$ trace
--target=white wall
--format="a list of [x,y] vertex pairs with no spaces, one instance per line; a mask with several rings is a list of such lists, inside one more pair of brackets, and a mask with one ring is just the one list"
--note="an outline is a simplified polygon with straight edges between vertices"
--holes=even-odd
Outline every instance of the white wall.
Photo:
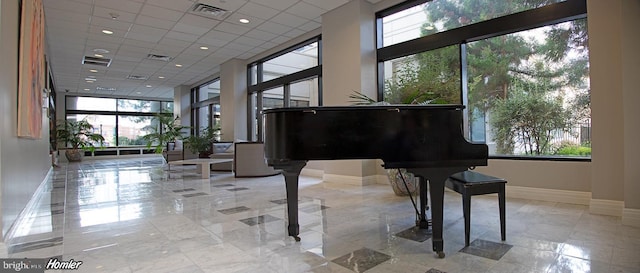
[[0,1],[0,60],[4,63],[0,67],[0,196],[0,215],[2,228],[1,241],[5,240],[5,236],[13,223],[32,197],[38,187],[42,183],[51,167],[51,162],[49,156],[49,132],[48,119],[43,113],[43,134],[41,139],[35,140],[16,137],[17,119],[18,40],[19,26],[19,1]]

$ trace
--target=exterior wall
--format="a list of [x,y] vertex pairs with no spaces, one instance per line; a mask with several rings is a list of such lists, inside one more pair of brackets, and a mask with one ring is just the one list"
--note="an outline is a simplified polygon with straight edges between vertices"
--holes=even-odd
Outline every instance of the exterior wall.
[[4,241],[8,231],[46,177],[51,167],[51,161],[49,155],[49,130],[48,119],[43,112],[43,134],[41,139],[34,140],[16,137],[17,119],[17,101],[19,14],[20,14],[18,1],[0,1],[0,59],[4,61],[0,69],[0,135],[0,214],[2,229],[0,242]]

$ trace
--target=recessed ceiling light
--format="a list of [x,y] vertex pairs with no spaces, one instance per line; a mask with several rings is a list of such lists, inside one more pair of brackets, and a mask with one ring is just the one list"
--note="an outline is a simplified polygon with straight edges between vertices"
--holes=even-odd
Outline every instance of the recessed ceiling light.
[[159,79],[164,79],[166,77],[162,76],[158,76]]
[[238,22],[245,24],[249,23],[250,21],[247,19],[243,18],[238,20],[240,21]]
[[176,67],[182,67],[182,65],[180,64],[175,64]]
[[137,91],[136,94],[141,94],[141,92],[139,91]]
[[151,88],[153,86],[150,85],[146,85],[147,88]]
[[90,91],[90,89],[89,88],[85,88],[82,90],[86,91]]
[[209,48],[205,46],[200,46],[200,49],[203,50],[208,50]]
[[95,69],[90,69],[89,71],[93,73],[97,73],[99,71]]
[[101,31],[103,32],[102,33],[109,35],[113,34],[113,31],[105,29]]
[[96,81],[94,80],[86,80],[87,83],[93,83]]
[[101,54],[94,54],[95,57],[101,58],[105,57]]

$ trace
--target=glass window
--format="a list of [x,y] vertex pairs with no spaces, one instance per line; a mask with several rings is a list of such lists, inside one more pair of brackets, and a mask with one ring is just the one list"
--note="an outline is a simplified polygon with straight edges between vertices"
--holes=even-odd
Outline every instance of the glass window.
[[163,101],[161,103],[162,111],[172,113],[174,110],[174,104],[173,102]]
[[293,47],[251,64],[247,68],[247,78],[249,94],[248,109],[253,109],[248,118],[249,137],[253,140],[260,140],[264,131],[261,111],[265,109],[285,107],[295,107],[316,106],[322,104],[320,78],[322,73],[320,56],[321,46],[321,37],[316,37]]
[[267,81],[307,69],[318,65],[318,43],[316,42],[303,46],[287,53],[267,61],[263,63],[263,81]]
[[383,47],[445,31],[515,13],[548,5],[557,2],[562,2],[563,0],[508,1],[482,0],[466,1],[460,0],[435,0],[405,9],[399,12],[382,17],[383,39]]
[[[140,137],[151,132],[149,128],[154,119],[154,113],[167,112],[173,112],[173,102],[167,101],[140,100],[132,99],[81,97],[70,96],[66,98],[66,115],[67,119],[77,120],[85,118],[93,125],[95,131],[101,133],[105,140],[105,147],[147,145]],[[92,114],[85,114],[88,112]]]
[[66,99],[66,109],[71,110],[99,111],[116,111],[116,99],[112,98],[107,98],[85,97],[75,97],[68,96]]
[[206,107],[202,107],[198,108],[198,130],[196,130],[196,133],[200,132],[203,129],[209,127],[210,123],[209,116],[210,118],[209,111],[209,106],[204,106]]
[[262,102],[263,100],[263,105],[262,109],[265,110],[263,109],[279,108],[284,107],[284,91],[283,87],[279,87],[275,88],[263,91],[263,95]]
[[142,146],[148,143],[141,137],[147,134],[151,133],[151,129],[153,117],[145,116],[132,116],[118,115],[118,146]]
[[198,97],[198,101],[204,101],[210,99],[215,98],[220,96],[220,80],[214,80],[213,82],[200,86],[199,85],[198,92],[199,92]]
[[[116,141],[116,115],[101,115],[93,114],[89,115],[83,114],[71,114],[67,116],[67,120],[72,120],[77,121],[85,119],[93,126],[94,133],[99,133],[105,138],[104,145],[106,147],[115,147],[117,142]],[[95,143],[97,148],[99,145]]]
[[117,99],[117,110],[124,112],[139,112],[143,113],[156,112],[160,112],[160,102],[158,101],[136,100],[124,99]]
[[290,84],[290,101],[289,103],[290,107],[299,107],[318,106],[318,78],[314,76],[314,78]]
[[456,45],[399,58],[384,62],[384,101],[394,104],[444,103],[461,104],[460,93],[460,69],[459,46]]
[[468,64],[469,108],[471,112],[471,137],[486,141],[491,148],[490,153],[498,155],[563,155],[584,156],[590,153],[590,130],[588,62],[588,49],[586,45],[586,19],[564,23],[482,40],[468,44]]
[[[401,6],[380,13],[378,22],[383,24],[383,46],[393,45],[392,50],[380,50],[378,56],[384,77],[384,86],[380,88],[384,100],[394,103],[417,103],[425,101],[466,104],[465,128],[471,141],[487,142],[490,156],[590,157],[590,122],[589,69],[586,14],[586,4],[577,0],[567,1],[541,0],[519,2],[515,1],[457,0],[434,0],[396,12]],[[508,15],[509,29],[488,20]],[[439,40],[420,38],[440,31]],[[540,8],[547,5],[554,5],[573,8],[569,9]],[[399,43],[408,40],[420,41],[406,44]],[[500,33],[491,33],[490,29],[500,29]],[[447,32],[457,27],[461,31]],[[542,15],[548,22],[539,21]],[[409,56],[406,52],[419,52]]]

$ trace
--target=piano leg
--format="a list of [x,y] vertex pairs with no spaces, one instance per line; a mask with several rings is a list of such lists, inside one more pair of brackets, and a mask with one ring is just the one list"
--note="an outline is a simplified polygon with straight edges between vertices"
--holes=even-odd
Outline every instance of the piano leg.
[[[443,230],[443,207],[445,182],[448,177],[455,173],[466,170],[466,168],[452,167],[454,168],[422,168],[408,169],[409,172],[413,173],[420,178],[422,188],[422,181],[429,181],[429,191],[431,200],[431,204],[430,208],[432,217],[431,221],[432,229],[432,244],[433,252],[434,250],[440,259],[445,257],[444,249]],[[421,195],[427,191],[426,187],[420,189]]]
[[299,175],[302,169],[306,164],[306,162],[295,162],[288,165],[278,166],[277,169],[282,169],[285,179],[286,189],[287,203],[288,225],[288,235],[293,237],[297,241],[301,240],[299,236],[298,207],[298,189]]
[[420,204],[420,218],[418,223],[417,223],[419,228],[422,229],[428,229],[429,227],[429,222],[426,215],[428,197],[427,196],[428,187],[427,186],[427,180],[422,177],[417,177],[419,178],[419,182]]

